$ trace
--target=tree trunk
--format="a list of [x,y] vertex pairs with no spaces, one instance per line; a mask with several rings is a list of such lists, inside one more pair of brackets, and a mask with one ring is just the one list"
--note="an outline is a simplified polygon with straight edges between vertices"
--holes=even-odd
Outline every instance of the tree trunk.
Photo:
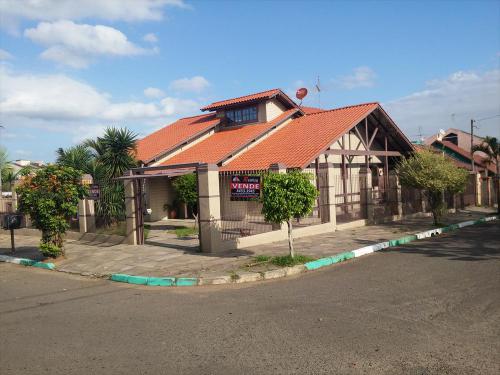
[[291,258],[294,258],[295,254],[293,246],[292,226],[292,222],[291,219],[287,221],[288,228],[288,232],[289,250],[289,254]]
[[436,226],[440,224],[440,221],[442,213],[444,207],[443,198],[444,196],[442,192],[430,192],[430,190],[427,194],[429,206],[433,216],[434,225]]
[[184,209],[184,219],[188,219],[188,207],[187,203],[183,203]]

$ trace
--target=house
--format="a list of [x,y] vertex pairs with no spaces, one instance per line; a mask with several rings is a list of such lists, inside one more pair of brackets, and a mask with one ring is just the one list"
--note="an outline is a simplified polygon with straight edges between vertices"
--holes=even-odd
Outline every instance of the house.
[[[435,134],[428,137],[424,140],[424,144],[431,146],[435,141],[443,141],[451,143],[457,146],[463,150],[470,152],[471,148],[471,133],[458,129],[454,128],[450,128],[445,131]],[[483,138],[473,134],[472,139],[474,145],[479,145],[483,140]]]
[[[333,165],[335,184],[337,220],[351,220],[362,218],[361,201],[363,197],[360,175],[370,175],[370,183],[379,191],[374,196],[382,211],[390,215],[395,209],[387,209],[389,175],[399,157],[412,152],[415,148],[378,102],[373,102],[326,110],[300,106],[278,88],[239,97],[218,101],[201,108],[203,114],[181,119],[145,137],[138,142],[137,157],[144,167],[155,167],[143,171],[146,206],[152,210],[147,219],[153,221],[165,219],[169,216],[163,207],[177,205],[172,180],[179,175],[193,172],[192,164],[205,163],[216,165],[219,171],[221,216],[228,233],[236,236],[254,234],[269,229],[260,212],[260,203],[255,201],[236,201],[230,197],[230,176],[237,174],[255,174],[269,170],[271,166],[282,165],[286,169],[301,169],[311,172],[319,188],[321,181],[320,166],[326,162]],[[310,218],[303,219],[298,225],[320,222],[319,203]],[[243,223],[250,225],[250,229],[242,229]],[[178,214],[183,217],[183,209],[178,209]]]

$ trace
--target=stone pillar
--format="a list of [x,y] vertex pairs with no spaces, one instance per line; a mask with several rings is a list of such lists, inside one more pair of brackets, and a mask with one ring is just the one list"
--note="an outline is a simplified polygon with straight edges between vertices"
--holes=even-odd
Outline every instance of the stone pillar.
[[198,180],[199,206],[200,244],[201,251],[211,253],[215,252],[220,248],[221,238],[221,222],[220,204],[219,181],[219,173],[217,165],[213,164],[201,164],[197,169]]
[[133,179],[124,180],[125,199],[126,215],[126,243],[132,245],[138,245],[137,230],[137,224],[136,217],[137,213],[135,191],[135,184]]
[[319,171],[321,178],[319,178],[320,202],[320,216],[322,220],[322,223],[330,223],[332,230],[336,230],[336,209],[335,186],[334,170],[333,163],[329,162],[319,164]]
[[360,184],[360,194],[361,206],[364,211],[366,219],[371,224],[374,220],[374,213],[372,185],[372,177],[370,169],[365,167],[361,167],[359,172]]
[[480,173],[476,172],[474,172],[475,178],[474,176],[475,186],[475,205],[477,206],[481,206],[482,201],[481,198],[481,177]]
[[[275,163],[270,165],[269,170],[272,173],[287,173],[287,169],[285,165],[281,163]],[[286,232],[284,233],[288,233],[288,228],[286,223],[283,223],[279,224],[273,223],[272,226],[273,231],[275,231],[280,230]]]
[[492,205],[492,200],[491,183],[491,177],[485,177],[487,178],[483,181],[486,181],[487,186],[486,187],[486,191],[487,197],[486,201],[488,206],[491,207]]
[[[80,233],[95,232],[95,216],[94,201],[87,198],[84,198],[79,201],[78,207],[79,229]],[[81,177],[81,183],[87,186],[91,185],[93,183],[93,179],[90,174],[86,174]]]
[[396,172],[396,171],[393,170],[389,172],[389,182],[390,180],[389,186],[391,190],[392,194],[392,199],[391,199],[394,203],[396,210],[396,214],[398,217],[402,217],[403,213],[402,197],[401,186],[399,181],[399,177]]

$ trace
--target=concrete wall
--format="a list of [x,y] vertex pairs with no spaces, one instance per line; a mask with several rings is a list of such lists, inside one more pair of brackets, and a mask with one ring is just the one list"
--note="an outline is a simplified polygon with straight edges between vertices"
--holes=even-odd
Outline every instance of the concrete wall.
[[150,208],[153,212],[145,218],[148,221],[156,221],[166,219],[168,218],[168,213],[162,207],[167,203],[172,204],[175,194],[172,186],[171,181],[168,177],[160,177],[147,180],[146,189],[146,208]]
[[270,99],[272,100],[268,100],[265,104],[266,115],[266,119],[268,122],[271,121],[280,115],[284,112],[285,112],[285,108],[279,101],[275,99]]

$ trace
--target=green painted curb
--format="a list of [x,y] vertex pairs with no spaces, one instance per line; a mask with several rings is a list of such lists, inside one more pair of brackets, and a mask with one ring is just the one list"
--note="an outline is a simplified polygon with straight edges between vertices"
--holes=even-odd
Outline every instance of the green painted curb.
[[19,263],[20,264],[26,266],[32,266],[36,263],[37,263],[36,261],[28,259],[21,259]]
[[314,261],[308,262],[304,264],[307,270],[313,270],[317,269],[347,260],[355,257],[355,254],[351,251],[347,252],[345,252],[329,257],[321,258]]
[[55,265],[52,263],[51,263],[36,262],[32,264],[33,267],[37,267],[39,268],[53,270],[55,269]]
[[161,278],[157,277],[150,277],[147,283],[148,286],[174,286],[175,284],[175,278],[169,277],[165,277]]
[[313,270],[321,268],[333,264],[332,261],[332,257],[326,257],[328,258],[323,258],[313,261],[305,263],[304,266],[305,266],[307,270]]
[[175,281],[175,285],[178,286],[196,286],[198,283],[198,279],[196,278],[177,278]]
[[127,284],[129,275],[123,274],[112,274],[110,279],[113,281],[119,282],[123,282]]
[[147,285],[149,277],[139,276],[128,276],[127,282],[131,284],[142,285]]
[[346,260],[351,259],[355,257],[355,254],[351,251],[347,252],[341,253],[331,257],[332,261],[332,265],[333,264],[345,261]]

